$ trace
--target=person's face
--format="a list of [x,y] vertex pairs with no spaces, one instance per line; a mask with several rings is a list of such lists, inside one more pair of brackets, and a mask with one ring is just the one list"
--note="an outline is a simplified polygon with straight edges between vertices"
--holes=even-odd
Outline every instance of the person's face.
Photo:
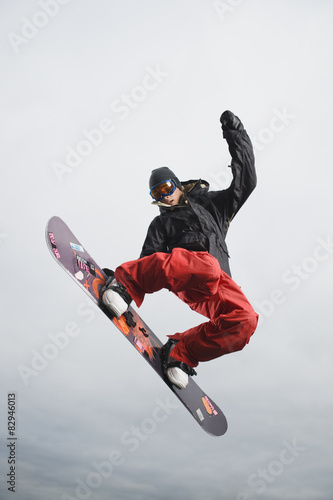
[[160,201],[169,205],[174,205],[178,204],[182,195],[182,189],[178,188],[173,180],[167,180],[158,184],[151,189],[150,193],[152,197],[155,201]]
[[171,206],[173,205],[177,205],[179,203],[180,199],[182,196],[182,190],[177,187],[176,187],[175,191],[170,195],[168,196],[164,196],[162,202],[167,204]]

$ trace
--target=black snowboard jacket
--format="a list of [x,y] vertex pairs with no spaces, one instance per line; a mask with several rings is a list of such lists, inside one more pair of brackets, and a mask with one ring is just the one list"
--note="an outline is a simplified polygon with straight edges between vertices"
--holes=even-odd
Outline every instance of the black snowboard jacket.
[[221,268],[230,276],[229,255],[225,239],[231,221],[256,186],[256,174],[255,170],[253,148],[249,137],[245,130],[228,130],[222,133],[228,144],[232,160],[230,166],[232,170],[233,180],[228,188],[220,191],[209,191],[209,184],[205,181],[201,180],[182,182],[184,196],[182,198],[179,205],[170,206],[161,202],[152,202],[160,207],[160,215],[154,218],[149,227],[140,257],[148,256],[156,252],[163,252],[170,253],[174,247],[179,247],[194,251],[207,251],[219,261]]

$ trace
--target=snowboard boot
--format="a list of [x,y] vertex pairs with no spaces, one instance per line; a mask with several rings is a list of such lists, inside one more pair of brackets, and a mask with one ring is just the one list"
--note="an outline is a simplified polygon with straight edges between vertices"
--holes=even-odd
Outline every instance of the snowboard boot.
[[163,369],[164,373],[170,382],[180,389],[184,388],[188,385],[189,377],[197,374],[195,370],[184,362],[181,362],[173,358],[171,353],[173,349],[178,341],[171,339],[169,339],[166,344],[162,348],[162,359]]
[[106,269],[102,269],[108,276],[105,285],[102,290],[102,301],[114,315],[118,319],[127,309],[132,300],[126,289],[124,285],[116,281],[113,271]]

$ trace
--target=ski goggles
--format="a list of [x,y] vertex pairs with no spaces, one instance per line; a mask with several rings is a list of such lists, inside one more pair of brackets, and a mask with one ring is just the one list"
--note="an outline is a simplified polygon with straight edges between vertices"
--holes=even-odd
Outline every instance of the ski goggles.
[[173,180],[169,179],[169,180],[164,181],[152,187],[151,191],[150,189],[150,194],[155,201],[160,201],[165,197],[171,195],[175,192],[177,186]]

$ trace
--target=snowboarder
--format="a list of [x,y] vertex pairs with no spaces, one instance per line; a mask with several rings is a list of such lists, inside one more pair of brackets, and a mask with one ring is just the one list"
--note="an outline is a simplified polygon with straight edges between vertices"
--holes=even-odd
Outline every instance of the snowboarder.
[[220,118],[223,134],[228,144],[232,159],[231,164],[233,179],[229,188],[219,191],[209,191],[209,184],[202,180],[182,182],[168,167],[161,167],[152,171],[149,182],[150,193],[161,214],[154,218],[149,227],[140,258],[120,265],[115,271],[105,270],[109,277],[102,296],[103,303],[119,318],[126,310],[132,299],[140,307],[146,293],[152,293],[164,288],[173,292],[192,309],[207,317],[209,321],[183,332],[172,335],[163,347],[163,363],[165,374],[171,383],[180,388],[186,387],[189,376],[196,374],[194,368],[202,361],[207,361],[231,352],[241,350],[249,341],[257,326],[258,316],[237,284],[232,280],[229,265],[229,257],[225,239],[231,221],[256,186],[256,177],[252,144],[239,118],[229,111],[225,111]]

